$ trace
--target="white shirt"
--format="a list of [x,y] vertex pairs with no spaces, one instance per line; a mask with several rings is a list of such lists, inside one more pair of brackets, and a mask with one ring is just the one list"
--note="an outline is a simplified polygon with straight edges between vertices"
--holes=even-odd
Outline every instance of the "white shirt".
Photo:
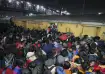
[[[55,74],[56,70],[56,67],[54,67],[51,71],[52,74]],[[49,68],[49,69],[53,66],[55,66],[53,65],[47,68]]]

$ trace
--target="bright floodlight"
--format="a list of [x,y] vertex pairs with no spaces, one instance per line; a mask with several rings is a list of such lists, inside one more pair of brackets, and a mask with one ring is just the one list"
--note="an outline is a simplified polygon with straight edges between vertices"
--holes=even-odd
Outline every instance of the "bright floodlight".
[[30,2],[27,2],[28,6],[31,7],[32,6]]
[[39,5],[36,6],[37,10],[39,10]]
[[44,11],[47,9],[43,6],[41,6],[41,9]]
[[8,0],[9,3],[13,2],[11,1],[13,0]]
[[65,13],[67,13],[66,9],[64,12]]
[[41,9],[45,8],[43,7],[45,6],[41,6]]
[[23,3],[23,1],[20,2]]
[[30,13],[29,16],[32,16],[33,14],[34,13]]
[[44,12],[46,9],[47,8],[43,8]]
[[18,1],[16,1],[16,4],[19,5],[21,3]]
[[61,12],[58,10],[56,10],[56,12]]
[[99,12],[98,15],[101,15],[102,13],[103,12]]
[[68,13],[67,11],[66,15],[70,15],[69,11]]
[[6,17],[8,17],[7,15]]
[[35,3],[34,6],[36,6]]

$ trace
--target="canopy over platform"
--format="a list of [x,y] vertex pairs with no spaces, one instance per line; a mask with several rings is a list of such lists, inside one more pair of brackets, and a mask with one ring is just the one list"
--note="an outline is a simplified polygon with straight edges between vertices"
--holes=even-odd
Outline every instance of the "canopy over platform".
[[39,16],[25,17],[17,17],[14,19],[21,20],[25,20],[29,21],[33,20],[34,21],[35,20],[40,21],[44,21],[57,22],[68,22],[72,23],[85,24],[98,25],[105,25],[104,22],[105,24],[105,17],[99,16],[54,16],[50,15],[52,16]]

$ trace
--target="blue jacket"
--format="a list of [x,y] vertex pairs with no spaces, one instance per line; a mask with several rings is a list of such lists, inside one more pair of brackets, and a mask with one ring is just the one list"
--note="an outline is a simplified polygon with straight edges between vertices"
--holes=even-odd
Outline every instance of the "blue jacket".
[[57,74],[67,74],[65,73],[63,68],[59,66],[58,68],[57,66]]
[[47,54],[51,53],[53,48],[54,48],[54,45],[50,43],[49,44],[45,44],[43,47],[43,49],[46,53]]

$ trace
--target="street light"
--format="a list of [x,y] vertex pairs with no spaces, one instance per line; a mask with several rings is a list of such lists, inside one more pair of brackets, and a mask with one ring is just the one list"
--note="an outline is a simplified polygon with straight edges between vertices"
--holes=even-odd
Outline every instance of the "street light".
[[8,0],[9,3],[13,2],[11,1],[13,0]]
[[23,3],[23,1],[20,2]]
[[70,15],[69,11],[68,13],[67,11],[66,15]]
[[30,2],[27,2],[28,6],[31,7],[32,6]]
[[56,12],[61,12],[58,10],[56,10]]
[[36,6],[35,3],[34,6]]
[[67,13],[66,9],[64,12],[65,13]]
[[41,9],[44,11],[47,9],[43,6],[41,6]]
[[41,9],[44,9],[44,6],[41,6]]
[[18,1],[16,1],[16,4],[19,5],[21,3]]
[[46,8],[43,8],[44,11],[46,11]]
[[7,15],[6,17],[8,17]]
[[102,12],[98,12],[98,15],[104,14]]
[[32,16],[33,14],[34,13],[30,13],[29,16]]
[[37,4],[36,9],[39,10],[39,5],[38,6]]

